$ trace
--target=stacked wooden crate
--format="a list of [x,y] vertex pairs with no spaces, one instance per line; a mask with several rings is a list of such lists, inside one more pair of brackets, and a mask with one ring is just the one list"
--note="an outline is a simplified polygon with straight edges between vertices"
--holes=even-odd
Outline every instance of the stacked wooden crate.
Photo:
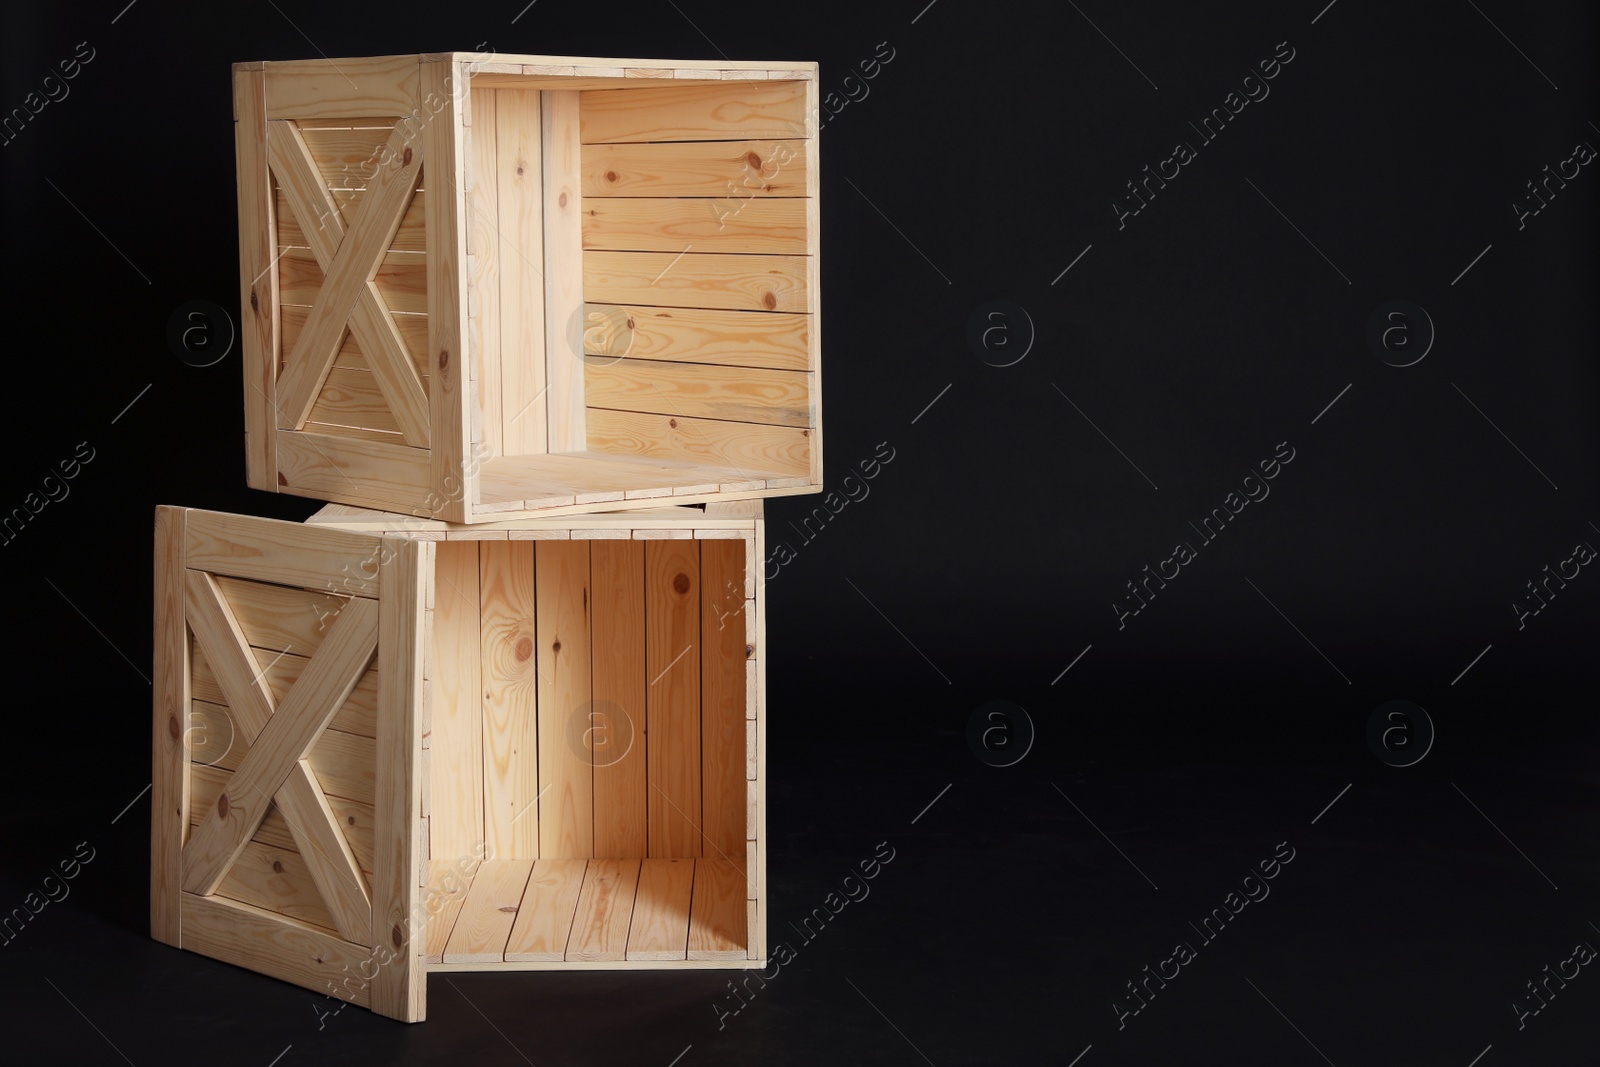
[[764,528],[759,497],[821,488],[815,67],[447,54],[235,67],[249,484],[333,501],[304,525],[168,507],[157,513],[152,935],[412,1022],[423,1018],[429,970],[756,967],[766,963]]

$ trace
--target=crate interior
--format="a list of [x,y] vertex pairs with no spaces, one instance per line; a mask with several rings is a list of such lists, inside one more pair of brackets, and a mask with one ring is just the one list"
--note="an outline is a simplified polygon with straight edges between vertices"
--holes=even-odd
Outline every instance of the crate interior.
[[750,539],[575,539],[557,540],[450,540],[438,542],[426,672],[429,704],[423,759],[427,923],[424,964],[445,968],[677,961],[747,961],[748,917],[755,895],[750,801],[755,710],[748,699]]
[[680,82],[615,79],[616,88],[564,89],[559,79],[478,74],[472,80],[466,160],[475,374],[480,420],[474,432],[482,461],[477,511],[518,510],[561,503],[795,486],[813,482],[814,375],[809,220],[806,82]]

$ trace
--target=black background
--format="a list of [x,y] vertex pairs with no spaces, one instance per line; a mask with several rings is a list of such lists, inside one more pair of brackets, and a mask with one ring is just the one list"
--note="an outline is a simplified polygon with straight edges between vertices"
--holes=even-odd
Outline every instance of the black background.
[[[9,610],[2,910],[10,911],[83,841],[96,857],[0,954],[0,1014],[8,1050],[84,1063],[432,1062],[677,1063],[1127,1063],[1593,1064],[1600,984],[1586,969],[1520,1029],[1512,1004],[1582,941],[1600,944],[1594,651],[1600,584],[1587,568],[1520,629],[1511,602],[1584,540],[1598,545],[1594,163],[1520,227],[1512,204],[1581,142],[1597,145],[1593,5],[1308,3],[755,5],[729,2],[418,4],[96,2],[14,5],[5,13],[0,108],[9,113],[85,40],[95,57],[1,152],[9,431],[0,507],[18,508],[83,441],[95,458],[0,550]],[[826,450],[829,487],[886,443],[895,457],[810,543],[793,529],[817,498],[769,501],[769,538],[796,550],[769,583],[771,938],[798,952],[746,1009],[717,1023],[727,974],[452,975],[431,981],[428,1024],[405,1028],[306,992],[151,942],[146,935],[150,527],[158,502],[300,519],[317,505],[244,488],[238,354],[194,368],[167,345],[168,318],[196,299],[238,314],[230,62],[447,50],[820,61],[823,92],[839,92],[883,41],[895,55],[822,130]],[[1126,983],[1154,964],[1283,840],[1296,860],[1144,1010],[1117,1023]],[[1296,456],[1228,529],[1121,629],[1112,604],[1283,441]],[[1366,745],[1368,715],[1391,698],[1425,707],[1438,735],[1421,763],[1388,767]],[[968,716],[990,698],[1026,707],[1038,737],[1020,763],[991,768],[967,744]],[[1394,368],[1367,344],[1368,316],[1392,299],[1424,307],[1438,335],[1421,363]],[[788,930],[883,840],[897,858],[813,943]],[[1282,42],[1295,56],[1211,145],[1190,130]],[[1199,156],[1121,228],[1112,205],[1184,139]],[[992,299],[1024,307],[1036,337],[1019,363],[1027,330],[1013,313],[1004,351],[973,350],[968,319]]]

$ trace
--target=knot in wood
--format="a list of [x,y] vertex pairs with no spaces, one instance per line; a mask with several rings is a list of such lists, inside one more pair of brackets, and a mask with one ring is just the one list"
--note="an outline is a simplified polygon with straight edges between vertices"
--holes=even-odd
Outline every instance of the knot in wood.
[[673,577],[673,589],[679,594],[685,594],[689,591],[691,584],[689,577],[686,573],[680,572]]
[[517,662],[524,662],[530,658],[533,652],[534,643],[531,637],[524,636],[516,642],[514,654]]

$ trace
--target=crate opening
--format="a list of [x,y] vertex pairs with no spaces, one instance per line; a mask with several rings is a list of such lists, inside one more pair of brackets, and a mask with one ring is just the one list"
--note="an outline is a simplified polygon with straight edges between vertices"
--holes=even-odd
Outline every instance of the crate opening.
[[749,866],[755,711],[749,700],[752,599],[746,598],[749,539],[599,539],[587,540],[448,540],[437,542],[428,674],[429,722],[423,753],[424,822],[427,839],[425,965],[447,969],[653,961],[748,961],[750,915],[757,889]]

